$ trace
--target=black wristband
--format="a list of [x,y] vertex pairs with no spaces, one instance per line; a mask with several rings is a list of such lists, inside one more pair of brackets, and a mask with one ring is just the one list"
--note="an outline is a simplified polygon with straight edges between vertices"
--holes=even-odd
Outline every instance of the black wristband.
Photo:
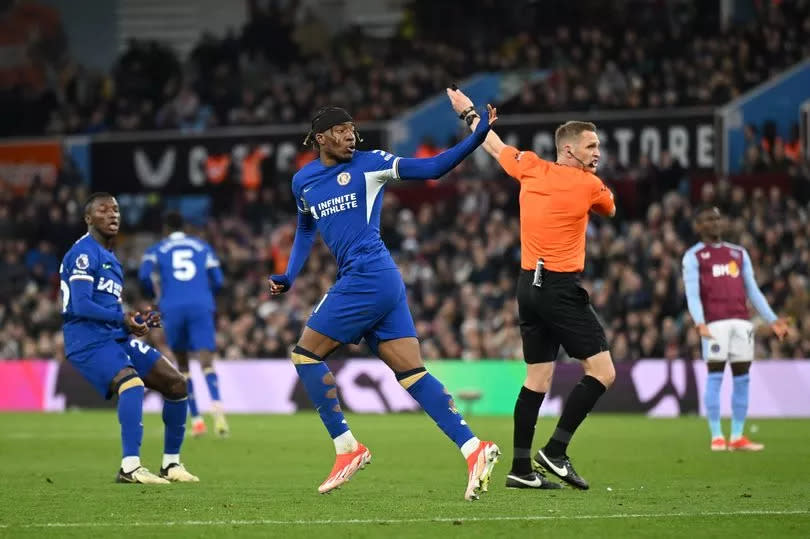
[[475,107],[476,106],[472,105],[471,106],[465,109],[459,114],[459,118],[464,120],[468,114],[475,111]]
[[467,125],[471,127],[472,123],[475,118],[480,118],[479,114],[475,112],[474,112],[467,114],[464,120],[467,124]]

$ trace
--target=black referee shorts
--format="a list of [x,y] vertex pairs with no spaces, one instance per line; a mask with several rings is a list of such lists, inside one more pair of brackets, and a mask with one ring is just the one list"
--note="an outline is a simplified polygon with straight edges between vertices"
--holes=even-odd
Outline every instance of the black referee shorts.
[[543,280],[541,288],[533,285],[534,270],[522,270],[518,282],[517,295],[520,326],[525,362],[531,364],[555,361],[561,344],[569,356],[579,359],[586,359],[600,352],[609,350],[604,330],[591,304],[587,291],[581,286],[578,273],[563,273],[543,270]]

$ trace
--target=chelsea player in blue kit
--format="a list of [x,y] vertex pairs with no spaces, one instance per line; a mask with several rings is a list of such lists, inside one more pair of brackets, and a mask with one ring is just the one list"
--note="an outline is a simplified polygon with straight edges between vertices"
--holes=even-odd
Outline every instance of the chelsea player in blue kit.
[[[116,481],[123,483],[161,484],[171,481],[195,482],[200,480],[188,472],[180,462],[179,454],[184,436],[187,411],[185,378],[158,351],[136,338],[146,335],[152,327],[160,327],[160,314],[156,312],[124,314],[121,304],[123,268],[111,249],[120,224],[120,214],[117,200],[107,193],[93,193],[86,202],[84,218],[89,230],[67,252],[60,267],[64,343],[67,360],[106,398],[118,395],[118,418],[121,428],[123,457]],[[164,454],[159,476],[150,472],[140,464],[140,448],[143,434],[142,413],[145,386],[163,394]]]
[[192,435],[199,436],[206,432],[206,425],[198,410],[189,371],[189,351],[198,357],[212,402],[215,432],[223,438],[230,433],[220,398],[218,378],[213,365],[213,354],[216,348],[215,337],[215,304],[214,295],[222,289],[224,279],[220,264],[210,245],[195,237],[183,233],[183,218],[178,212],[171,212],[166,216],[165,227],[168,236],[148,249],[143,256],[138,276],[142,290],[146,296],[151,298],[156,295],[154,276],[158,276],[159,303],[166,339],[177,360],[179,369],[186,379],[188,386],[188,401],[192,422]]
[[500,452],[493,442],[478,440],[456,408],[452,398],[441,383],[427,372],[421,357],[416,331],[406,300],[406,291],[400,272],[380,236],[380,216],[384,187],[388,181],[438,178],[452,169],[482,143],[496,117],[496,110],[488,105],[489,122],[480,122],[474,133],[447,151],[429,159],[399,158],[379,149],[369,152],[354,149],[358,138],[351,116],[343,109],[328,106],[317,112],[305,144],[311,143],[319,152],[319,159],[306,165],[292,179],[292,190],[298,206],[298,225],[286,273],[269,277],[271,294],[277,295],[289,290],[308,256],[317,230],[338,262],[337,281],[314,309],[291,356],[298,374],[334,443],[337,455],[333,469],[318,490],[323,494],[339,487],[372,460],[370,451],[355,439],[344,417],[337,397],[336,380],[323,360],[340,345],[365,340],[372,350],[393,370],[398,381],[460,449],[468,464],[468,478],[464,496],[468,500],[477,499],[482,491],[486,491],[491,472]]

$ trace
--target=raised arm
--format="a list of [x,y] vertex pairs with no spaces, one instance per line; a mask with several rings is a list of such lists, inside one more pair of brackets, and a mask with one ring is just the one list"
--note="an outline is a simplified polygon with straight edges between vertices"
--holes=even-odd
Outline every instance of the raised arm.
[[[473,116],[471,120],[467,122],[471,130],[475,131],[480,121],[480,116],[475,112],[474,105],[468,96],[466,96],[462,91],[455,88],[447,88],[447,94],[455,112],[460,115],[466,111]],[[506,145],[498,135],[492,129],[487,134],[482,146],[489,154],[497,160],[501,152]]]
[[271,275],[269,279],[271,294],[276,295],[283,293],[290,289],[296,278],[303,266],[311,250],[315,237],[316,226],[313,217],[308,209],[304,210],[299,208],[297,228],[290,256],[285,273],[281,274]]
[[473,133],[449,149],[431,158],[402,158],[397,161],[396,173],[398,178],[402,180],[431,179],[439,178],[451,170],[478,147],[485,139],[490,131],[490,126],[497,120],[497,113],[496,109],[488,105],[488,123],[479,122],[479,127],[474,129]]

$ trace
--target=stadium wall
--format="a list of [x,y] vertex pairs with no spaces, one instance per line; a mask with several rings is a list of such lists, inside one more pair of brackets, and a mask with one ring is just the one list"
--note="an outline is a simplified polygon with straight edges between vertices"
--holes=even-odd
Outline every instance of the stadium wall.
[[[102,190],[118,193],[133,193],[158,190],[165,194],[192,194],[205,192],[216,182],[209,167],[209,159],[219,157],[224,159],[232,166],[241,169],[247,158],[256,152],[260,153],[258,167],[262,175],[273,177],[278,173],[286,173],[285,181],[292,177],[294,157],[303,148],[302,143],[310,126],[305,124],[295,125],[228,128],[217,129],[199,133],[172,131],[101,135],[88,138],[89,150],[88,168],[90,182],[94,190]],[[357,126],[364,140],[362,149],[385,148],[386,136],[385,123],[365,123]],[[72,146],[72,155],[78,154],[82,147],[77,143]]]
[[[294,162],[309,124],[250,127],[217,128],[201,132],[173,130],[8,140],[0,144],[0,182],[24,191],[37,175],[55,175],[64,161],[69,160],[90,188],[119,194],[158,191],[167,195],[209,194],[216,181],[215,172],[223,165],[240,171],[248,160],[257,165],[262,181],[288,181],[294,171]],[[662,152],[667,151],[687,170],[712,172],[715,164],[715,143],[713,109],[697,107],[667,110],[613,111],[501,116],[498,131],[507,143],[536,152],[545,158],[553,160],[554,132],[559,124],[572,117],[597,123],[603,144],[603,159],[613,151],[620,165],[629,166],[637,163],[642,155],[647,155],[656,163]],[[394,147],[398,155],[411,155],[413,147],[401,144],[402,121],[361,123],[358,127],[363,139],[361,150]],[[412,133],[431,133],[438,141],[445,128],[452,134],[457,133],[459,123],[444,99],[436,102],[436,109],[420,121],[426,130]],[[483,154],[476,153],[488,167],[495,164]]]
[[744,94],[716,112],[716,127],[718,135],[718,172],[722,174],[733,174],[741,172],[745,148],[744,126],[750,124],[761,128],[766,121],[775,121],[777,128],[777,135],[787,139],[791,125],[799,121],[800,108],[810,92],[810,59],[798,64],[777,77],[773,78]]
[[[705,367],[702,361],[648,359],[618,363],[616,383],[595,408],[597,412],[641,413],[654,417],[671,417],[705,412],[701,401],[705,379]],[[63,411],[68,409],[110,407],[68,363],[31,359],[0,361],[0,410]],[[288,360],[238,360],[217,363],[222,398],[230,413],[268,413],[287,414],[311,408],[294,368]],[[446,384],[460,410],[467,414],[508,416],[512,414],[515,396],[525,376],[525,367],[521,361],[487,360],[471,362],[444,360],[427,362],[428,369]],[[760,360],[752,366],[750,416],[755,417],[810,417],[810,360]],[[364,359],[331,362],[344,409],[357,413],[414,412],[419,406],[396,381],[390,370],[381,361]],[[580,366],[574,363],[560,363],[556,368],[554,384],[543,405],[542,414],[556,415],[560,412],[564,397],[583,375]],[[146,412],[160,412],[162,397],[149,391],[145,403]],[[730,415],[731,380],[727,379],[723,386],[723,415]],[[197,388],[207,387],[198,364],[192,362],[192,378]],[[209,395],[204,389],[195,395],[201,410],[210,411]]]
[[505,115],[500,117],[496,125],[497,130],[506,144],[533,151],[545,159],[554,161],[556,157],[554,134],[557,127],[566,121],[573,119],[596,123],[601,144],[602,162],[607,161],[607,155],[613,151],[619,164],[628,167],[638,164],[642,155],[646,155],[654,163],[658,163],[662,152],[666,151],[687,170],[712,171],[715,164],[713,109],[709,107],[690,107],[678,109],[660,110],[653,109],[539,114]]
[[[421,142],[427,137],[431,138],[437,145],[447,147],[460,131],[460,125],[457,116],[447,104],[447,97],[441,92],[401,115],[390,125],[390,140],[393,153],[405,156],[413,154]],[[539,70],[534,72],[520,73],[481,73],[459,83],[459,87],[475,103],[482,104],[478,107],[483,112],[483,104],[503,102],[516,94],[525,82],[535,82],[545,79],[549,74],[549,70]]]

